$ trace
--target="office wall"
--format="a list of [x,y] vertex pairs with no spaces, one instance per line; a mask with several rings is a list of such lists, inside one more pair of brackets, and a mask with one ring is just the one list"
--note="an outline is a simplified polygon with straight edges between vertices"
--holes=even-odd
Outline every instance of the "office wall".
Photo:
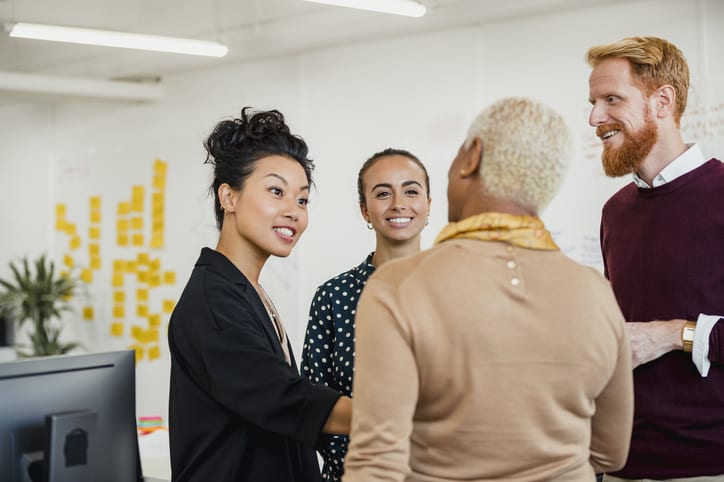
[[[589,69],[582,57],[589,46],[631,35],[659,35],[677,43],[689,58],[693,82],[688,113],[683,122],[688,141],[700,141],[706,155],[724,155],[724,95],[714,87],[724,85],[724,59],[718,46],[724,45],[724,3],[717,0],[652,0],[514,19],[406,37],[383,39],[166,78],[167,95],[158,102],[147,104],[41,99],[0,107],[0,217],[4,231],[0,239],[0,276],[8,275],[7,262],[21,255],[50,251],[59,264],[69,252],[80,264],[87,263],[86,243],[74,251],[69,248],[67,235],[56,229],[56,205],[67,205],[67,217],[77,222],[82,238],[90,222],[89,197],[101,200],[101,267],[94,272],[86,300],[79,299],[76,319],[70,321],[65,335],[79,339],[91,350],[123,348],[135,343],[132,326],[148,326],[137,312],[138,300],[127,299],[121,337],[108,336],[113,322],[114,293],[122,288],[133,299],[137,281],[127,276],[123,287],[113,286],[113,261],[135,260],[145,252],[176,280],[155,288],[146,304],[161,316],[163,335],[168,316],[161,311],[165,300],[178,298],[201,246],[214,246],[216,239],[211,198],[206,194],[210,176],[201,142],[216,122],[236,114],[243,105],[282,110],[293,129],[307,140],[316,163],[316,186],[310,207],[310,225],[294,254],[286,260],[272,260],[261,279],[282,313],[298,357],[301,349],[308,305],[318,283],[359,263],[374,246],[374,236],[365,227],[356,202],[356,173],[361,164],[371,153],[389,146],[408,148],[428,165],[432,182],[432,213],[422,243],[427,248],[446,221],[446,172],[472,118],[485,105],[504,95],[529,95],[555,106],[565,115],[576,136],[574,161],[562,190],[543,215],[564,250],[577,260],[601,268],[597,237],[601,204],[627,179],[605,179],[599,164],[600,147],[587,123]],[[117,245],[118,204],[129,199],[135,185],[150,199],[156,159],[166,164],[163,249]],[[139,415],[165,414],[169,360],[164,336],[159,341],[143,341],[144,357],[138,364]],[[90,303],[94,307],[93,320],[83,321],[80,309]],[[147,359],[153,345],[159,348],[159,359]]]

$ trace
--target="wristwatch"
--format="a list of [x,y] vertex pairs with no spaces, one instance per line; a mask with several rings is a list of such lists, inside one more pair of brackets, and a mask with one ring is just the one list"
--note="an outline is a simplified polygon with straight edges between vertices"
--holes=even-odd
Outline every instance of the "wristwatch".
[[693,348],[694,332],[695,334],[696,323],[694,322],[687,321],[682,331],[682,336],[683,350],[686,352],[692,352]]

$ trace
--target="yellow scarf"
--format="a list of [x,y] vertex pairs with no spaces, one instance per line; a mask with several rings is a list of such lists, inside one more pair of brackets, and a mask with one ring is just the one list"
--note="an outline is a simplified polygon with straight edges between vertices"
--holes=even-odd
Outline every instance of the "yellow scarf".
[[458,222],[450,223],[442,229],[434,244],[438,244],[449,239],[464,238],[506,242],[513,245],[531,249],[546,250],[559,250],[543,223],[538,217],[530,216],[522,216],[493,212],[486,212],[466,218]]

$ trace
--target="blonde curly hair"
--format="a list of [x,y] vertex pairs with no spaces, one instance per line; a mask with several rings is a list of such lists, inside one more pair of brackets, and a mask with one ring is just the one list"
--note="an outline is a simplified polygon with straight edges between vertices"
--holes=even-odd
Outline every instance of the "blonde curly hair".
[[474,120],[469,129],[465,144],[467,150],[475,138],[480,139],[482,150],[481,166],[479,172],[487,193],[497,198],[517,203],[538,212],[546,206],[555,195],[564,178],[570,163],[572,136],[568,127],[562,116],[552,108],[532,99],[517,97],[500,99],[482,111]]

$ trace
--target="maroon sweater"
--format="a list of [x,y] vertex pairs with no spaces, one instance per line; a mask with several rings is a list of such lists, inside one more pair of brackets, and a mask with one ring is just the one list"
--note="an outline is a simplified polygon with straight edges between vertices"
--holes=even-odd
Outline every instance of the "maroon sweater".
[[[626,321],[641,322],[679,318],[696,320],[699,314],[724,315],[724,164],[714,158],[700,167],[664,185],[650,189],[637,188],[633,183],[622,188],[603,207],[601,229],[601,241],[605,273],[610,280]],[[689,354],[679,350],[671,352],[634,370],[635,410],[631,448],[626,466],[614,475],[625,478],[669,478],[724,474],[724,318],[716,323],[709,339],[709,358],[712,364],[707,378],[701,377]]]

